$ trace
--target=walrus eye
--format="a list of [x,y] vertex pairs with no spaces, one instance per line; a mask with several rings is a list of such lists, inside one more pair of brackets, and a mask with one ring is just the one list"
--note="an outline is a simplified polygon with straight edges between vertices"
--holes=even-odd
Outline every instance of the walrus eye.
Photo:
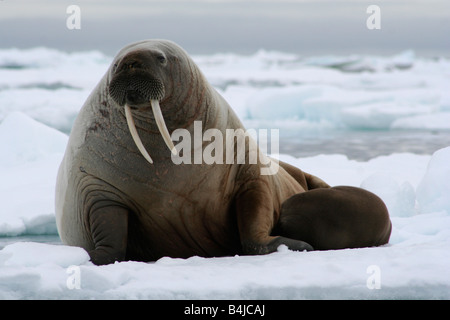
[[161,55],[159,55],[158,54],[157,59],[161,64],[165,64],[166,63],[166,59],[165,56]]

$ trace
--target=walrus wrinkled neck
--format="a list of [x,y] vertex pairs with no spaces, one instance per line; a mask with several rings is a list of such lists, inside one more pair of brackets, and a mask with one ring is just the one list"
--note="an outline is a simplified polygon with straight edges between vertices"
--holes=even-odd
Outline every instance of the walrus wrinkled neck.
[[[176,156],[177,152],[172,141],[160,108],[159,101],[153,98],[150,102],[153,113],[153,115],[159,131],[164,141],[171,152]],[[138,149],[146,160],[153,165],[153,161],[145,147],[142,142],[136,128],[133,117],[132,113],[131,108],[128,104],[125,104],[125,114],[127,122],[128,127],[131,135]]]

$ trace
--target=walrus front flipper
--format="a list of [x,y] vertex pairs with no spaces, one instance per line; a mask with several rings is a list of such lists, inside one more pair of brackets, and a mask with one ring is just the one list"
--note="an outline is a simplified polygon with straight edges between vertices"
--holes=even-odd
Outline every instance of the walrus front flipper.
[[88,252],[93,263],[97,265],[101,265],[113,263],[116,261],[121,261],[125,259],[127,243],[128,227],[128,210],[119,206],[108,206],[97,209],[90,214],[89,221],[91,234],[94,244],[95,249]]
[[277,248],[281,245],[286,245],[290,250],[299,251],[311,251],[314,247],[303,241],[277,236],[272,236],[271,233],[274,222],[272,196],[266,184],[258,180],[254,180],[246,185],[244,190],[237,195],[236,200],[236,207],[238,227],[242,248],[243,254],[253,255],[266,254],[277,251]]

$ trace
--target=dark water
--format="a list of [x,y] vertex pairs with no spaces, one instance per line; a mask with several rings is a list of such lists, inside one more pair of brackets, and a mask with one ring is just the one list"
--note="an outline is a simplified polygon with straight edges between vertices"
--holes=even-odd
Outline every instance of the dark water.
[[365,161],[378,156],[387,155],[394,153],[410,153],[424,155],[431,155],[437,150],[450,146],[450,131],[408,131],[404,130],[392,131],[358,131],[336,130],[306,133],[304,132],[300,133],[292,130],[282,130],[280,132],[280,141],[279,146],[281,154],[288,154],[298,157],[307,157],[322,154],[345,154],[350,159]]

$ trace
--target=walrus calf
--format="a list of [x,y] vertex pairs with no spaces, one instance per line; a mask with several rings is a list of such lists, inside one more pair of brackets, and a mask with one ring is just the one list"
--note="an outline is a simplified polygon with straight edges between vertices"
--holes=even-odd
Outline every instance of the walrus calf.
[[[230,145],[226,134],[230,131],[237,132],[236,139],[241,138],[244,127],[228,104],[207,81],[194,62],[182,48],[172,42],[164,40],[147,40],[128,45],[118,52],[107,72],[85,102],[73,126],[65,154],[58,172],[56,188],[56,223],[63,243],[87,249],[93,264],[104,264],[125,260],[154,261],[164,256],[186,258],[194,255],[208,257],[241,254],[265,254],[275,251],[281,243],[293,250],[313,250],[312,246],[301,239],[272,234],[272,229],[278,222],[283,202],[292,196],[313,189],[330,187],[325,182],[290,165],[269,160],[248,136],[249,147],[243,156],[224,154],[220,146]],[[182,137],[175,134],[181,130],[195,137],[195,129],[201,127],[203,139],[192,144],[186,143],[189,136],[183,135],[183,140],[175,146],[173,142]],[[192,151],[194,157],[210,152],[209,162],[177,161],[190,155]],[[257,161],[250,161],[256,153]],[[210,148],[213,138],[215,148]]]
[[282,234],[287,237],[304,241],[313,246],[315,250],[323,250],[379,246],[388,243],[391,232],[391,224],[387,208],[382,200],[374,194],[361,188],[339,186],[326,189],[317,189],[294,195],[283,202],[279,221],[272,234]]

